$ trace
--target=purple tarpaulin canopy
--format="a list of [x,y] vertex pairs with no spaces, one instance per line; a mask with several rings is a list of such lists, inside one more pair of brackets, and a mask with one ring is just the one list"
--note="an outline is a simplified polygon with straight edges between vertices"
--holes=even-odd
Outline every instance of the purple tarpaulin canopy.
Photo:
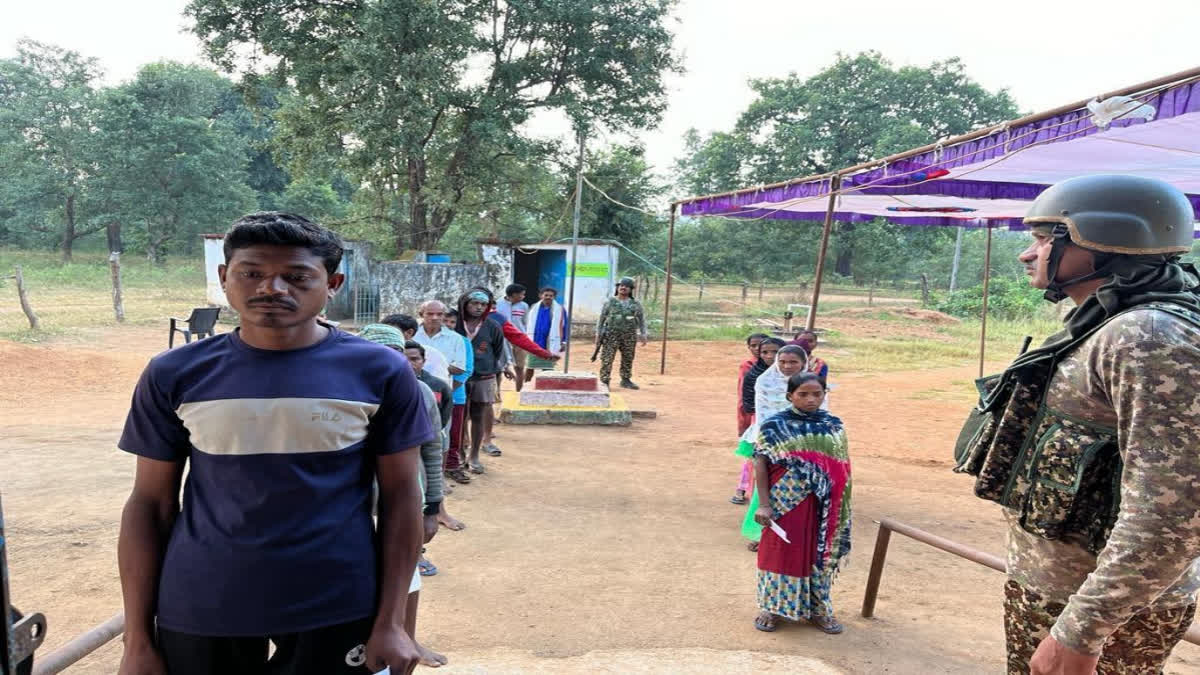
[[[669,232],[661,373],[666,371],[666,338],[671,296],[671,273],[676,205],[685,216],[825,220],[806,328],[814,327],[832,221],[860,222],[882,217],[896,224],[988,228],[980,344],[980,375],[984,367],[992,227],[1019,228],[1030,201],[1055,182],[1082,175],[1105,173],[1134,174],[1162,179],[1182,189],[1200,215],[1200,85],[1200,67],[1049,111],[829,174],[800,178],[782,183],[681,200],[672,205]],[[833,182],[841,181],[831,200]]]
[[[1085,106],[1022,125],[1000,125],[985,135],[845,175],[833,210],[836,221],[859,222],[881,217],[898,224],[973,227],[1009,226],[1017,230],[1030,200],[1053,183],[1079,175],[1101,173],[1127,173],[1159,178],[1182,189],[1200,214],[1200,100],[1200,77],[1134,94],[1133,98],[1154,108],[1153,119],[1116,119],[1107,129],[1096,126],[1092,113]],[[680,202],[682,215],[716,215],[745,218],[824,219],[831,179],[824,177]],[[962,212],[942,213],[911,209],[962,208]],[[929,179],[930,171],[946,174]]]

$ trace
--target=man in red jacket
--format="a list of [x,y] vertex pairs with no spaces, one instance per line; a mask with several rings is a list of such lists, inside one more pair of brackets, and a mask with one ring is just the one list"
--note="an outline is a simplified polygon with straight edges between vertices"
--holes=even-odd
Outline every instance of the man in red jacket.
[[[560,359],[562,355],[555,355],[542,348],[527,335],[525,331],[511,323],[504,315],[496,311],[496,304],[493,293],[486,288],[481,286],[472,288],[469,292],[476,291],[484,293],[490,298],[487,318],[498,323],[501,327],[505,339],[512,345],[540,358],[556,361]],[[494,443],[493,423],[494,419],[490,417],[484,417],[484,444],[482,451],[490,456],[496,457],[501,456],[502,452]],[[510,377],[509,371],[505,370],[505,376]]]

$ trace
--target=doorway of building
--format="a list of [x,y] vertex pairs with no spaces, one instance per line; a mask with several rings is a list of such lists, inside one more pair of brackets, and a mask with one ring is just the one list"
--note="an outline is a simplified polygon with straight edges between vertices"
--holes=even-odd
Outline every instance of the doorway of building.
[[527,290],[527,300],[532,304],[542,288],[551,287],[557,290],[560,298],[565,298],[567,251],[559,249],[516,249],[514,253],[514,282],[525,286]]

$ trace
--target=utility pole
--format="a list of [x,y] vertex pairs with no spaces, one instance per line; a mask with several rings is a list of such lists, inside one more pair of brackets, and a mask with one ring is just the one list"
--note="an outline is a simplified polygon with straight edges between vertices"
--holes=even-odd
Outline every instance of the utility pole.
[[[569,269],[570,275],[566,321],[573,321],[575,317],[573,302],[574,303],[577,268],[577,254],[581,212],[581,201],[583,185],[583,175],[585,148],[585,137],[582,126],[578,131],[579,152],[577,166],[577,177],[574,208],[572,244]],[[570,351],[569,346],[564,355],[564,372],[570,372]]]

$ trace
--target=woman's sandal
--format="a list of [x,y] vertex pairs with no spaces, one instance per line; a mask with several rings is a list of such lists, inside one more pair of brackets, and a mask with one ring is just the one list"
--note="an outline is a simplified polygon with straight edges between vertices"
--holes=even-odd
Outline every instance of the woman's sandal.
[[469,484],[472,480],[469,474],[463,468],[459,468],[446,472],[446,475],[459,484]]
[[834,635],[841,634],[844,630],[844,626],[832,616],[814,617],[810,619],[811,623],[827,634]]
[[424,577],[433,576],[437,574],[438,570],[434,564],[427,560],[422,559],[418,562],[419,574]]
[[763,632],[775,632],[778,627],[777,623],[778,619],[774,615],[763,612],[755,620],[754,624],[756,629]]
[[472,473],[479,474],[484,474],[486,471],[484,465],[477,462],[469,463],[469,469]]
[[733,504],[738,505],[744,505],[748,503],[748,499],[742,494],[736,494],[728,500]]

